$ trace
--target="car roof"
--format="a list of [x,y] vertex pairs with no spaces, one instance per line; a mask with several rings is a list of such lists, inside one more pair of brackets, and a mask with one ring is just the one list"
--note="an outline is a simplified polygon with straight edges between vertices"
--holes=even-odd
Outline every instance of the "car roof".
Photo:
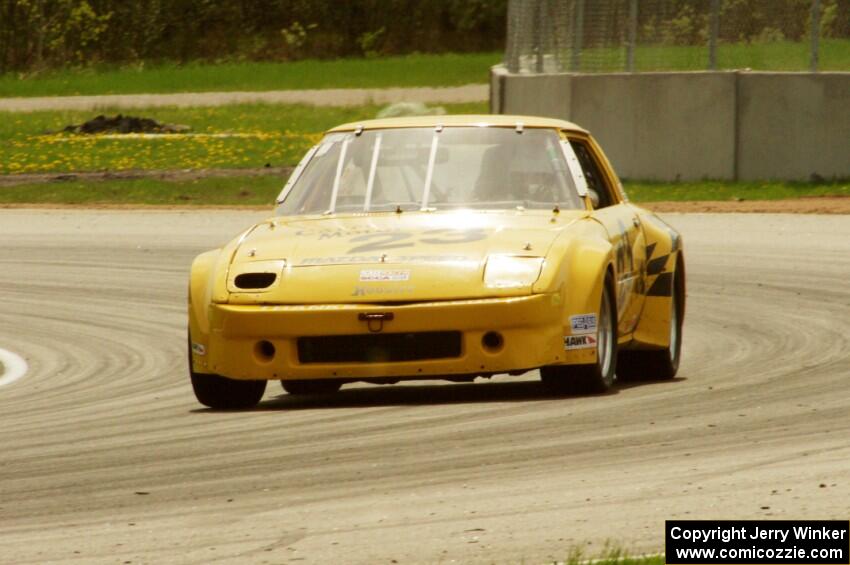
[[332,132],[353,131],[359,128],[366,130],[371,129],[434,127],[441,125],[447,127],[477,126],[506,127],[516,127],[520,123],[525,128],[544,128],[564,130],[587,133],[585,129],[571,122],[556,119],[532,116],[512,115],[478,114],[480,115],[448,115],[399,117],[352,122],[337,126],[327,131]]

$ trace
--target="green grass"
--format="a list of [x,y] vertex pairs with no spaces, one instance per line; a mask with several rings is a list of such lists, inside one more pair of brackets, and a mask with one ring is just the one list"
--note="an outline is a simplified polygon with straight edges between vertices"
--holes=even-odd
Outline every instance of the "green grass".
[[595,565],[665,565],[666,561],[665,557],[662,554],[657,556],[641,557],[617,557],[596,562]]
[[[717,52],[718,68],[750,68],[754,70],[798,71],[808,71],[810,64],[810,44],[808,40],[795,43],[787,42],[740,44],[719,44]],[[819,45],[819,71],[850,71],[850,39],[828,39],[822,38]]]
[[670,183],[635,181],[624,181],[624,187],[633,202],[681,201],[718,201],[741,200],[774,200],[805,197],[834,196],[850,196],[850,179],[815,183],[775,181],[741,182],[706,181]]
[[211,64],[198,63],[185,65],[169,64],[154,66],[51,71],[31,76],[8,73],[0,76],[0,97],[12,97],[222,91],[251,91],[301,89],[407,87],[422,86],[450,86],[489,82],[489,67],[501,61],[502,53],[474,53],[470,54],[425,54],[369,59],[307,60],[292,62],[242,62]]
[[582,547],[578,546],[570,550],[564,559],[554,562],[556,565],[587,565],[592,562],[595,565],[665,565],[665,558],[663,554],[659,554],[639,556],[635,556],[615,545],[610,545],[607,543],[596,558],[587,555]]
[[[470,54],[425,54],[367,59],[309,60],[290,62],[248,62],[139,65],[127,67],[54,70],[32,75],[9,73],[0,76],[0,97],[14,97],[220,91],[252,91],[298,89],[408,87],[417,86],[454,86],[472,83],[486,83],[489,79],[489,67],[502,61],[502,53],[474,53]],[[722,44],[718,46],[718,68],[787,71],[804,71],[809,69],[809,42],[780,42]],[[703,70],[707,69],[708,51],[707,46],[683,46],[645,45],[636,50],[636,66],[639,71],[676,71]],[[822,39],[820,43],[820,71],[850,70],[850,39]],[[612,49],[587,49],[582,52],[583,69],[591,71],[622,71],[625,64],[625,48]]]
[[[717,69],[747,69],[773,71],[808,71],[810,63],[810,44],[806,42],[772,42],[768,43],[734,44],[719,43],[717,50]],[[642,47],[636,51],[636,66],[639,71],[672,70],[707,70],[709,48],[702,46],[685,46],[667,47]],[[819,71],[827,71],[850,70],[850,40],[822,39],[820,46],[820,56]]]
[[[153,179],[111,180],[96,182],[75,181],[44,183],[0,187],[0,204],[145,205],[165,205],[268,206],[270,210],[286,179],[275,176],[247,177],[210,178],[192,181],[172,181]],[[817,184],[774,182],[752,183],[712,182],[688,183],[626,183],[626,188],[633,202],[676,201],[760,200],[821,196],[850,196],[850,181]]]
[[[95,112],[55,111],[28,114],[0,113],[0,174],[172,169],[247,168],[294,165],[324,130],[340,123],[374,117],[380,108],[375,106],[329,108],[295,105],[238,105],[213,108],[160,108],[132,112],[166,122],[187,124],[203,136],[173,136],[116,138],[44,133],[92,118]],[[0,203],[66,203],[167,204],[265,205],[273,201],[283,181],[272,177],[207,179],[199,181],[124,180],[97,182],[50,183],[0,188]],[[850,196],[850,180],[816,183],[770,182],[730,182],[709,181],[674,183],[626,181],[626,189],[634,202],[673,201],[770,200],[808,196]],[[488,111],[485,103],[444,106],[449,113],[480,113]],[[211,137],[222,133],[236,133],[247,137]]]
[[[169,135],[142,137],[126,136],[119,138],[65,134],[47,134],[61,130],[67,124],[77,124],[94,117],[99,112],[51,111],[22,114],[0,112],[0,174],[41,173],[145,169],[255,168],[266,165],[283,166],[296,164],[309,147],[317,142],[323,131],[341,123],[373,118],[381,108],[377,106],[319,108],[307,105],[234,105],[208,108],[161,108],[131,111],[133,115],[149,117],[164,122],[190,125],[195,136]],[[448,113],[487,113],[487,103],[443,105]],[[121,111],[105,109],[99,113],[114,114]],[[234,133],[239,137],[214,137],[218,135]]]
[[[405,87],[422,86],[454,86],[472,83],[486,83],[489,79],[489,68],[503,59],[500,52],[464,54],[424,54],[368,59],[309,60],[290,62],[247,62],[140,65],[126,67],[55,70],[32,75],[9,73],[0,76],[0,97],[16,97],[220,91],[253,91],[295,89]],[[718,47],[718,68],[784,71],[804,71],[809,69],[809,42],[779,42],[757,43],[720,43]],[[707,46],[683,46],[643,45],[636,50],[636,66],[639,71],[675,71],[706,70],[708,58]],[[850,39],[824,39],[820,43],[820,71],[850,70]],[[583,71],[623,71],[625,64],[625,48],[611,49],[587,49],[582,52]]]
[[77,181],[30,184],[7,187],[0,187],[0,204],[11,204],[130,205],[160,205],[169,206],[192,205],[219,206],[268,206],[270,210],[286,179],[274,176],[249,177],[209,178],[200,180],[175,182],[154,179],[115,180],[98,182],[81,182]]
[[[717,51],[717,69],[749,69],[763,71],[808,71],[810,63],[810,45],[807,41],[797,42],[780,41],[759,43],[719,43]],[[708,69],[709,51],[707,45],[688,46],[644,45],[637,48],[635,54],[635,66],[637,71],[703,71]],[[626,47],[613,48],[591,48],[583,50],[581,56],[581,72],[623,72],[626,68]],[[850,39],[822,39],[820,43],[819,71],[850,71]]]

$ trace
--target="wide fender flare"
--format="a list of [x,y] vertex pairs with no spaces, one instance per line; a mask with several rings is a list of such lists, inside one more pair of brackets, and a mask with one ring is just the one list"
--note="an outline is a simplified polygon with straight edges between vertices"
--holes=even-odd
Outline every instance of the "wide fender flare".
[[190,332],[193,340],[199,340],[210,333],[209,307],[212,302],[216,286],[216,275],[220,267],[219,265],[222,251],[218,249],[199,254],[193,261],[190,272],[188,303]]
[[647,264],[645,285],[645,297],[639,321],[632,336],[633,341],[626,347],[640,349],[662,349],[670,346],[671,301],[677,299],[678,313],[684,320],[686,290],[684,249],[681,235],[664,221],[650,212],[639,209],[646,237],[647,245]]
[[609,241],[600,237],[582,237],[570,238],[557,242],[547,258],[547,265],[535,288],[535,292],[556,292],[560,294],[564,316],[565,335],[569,333],[570,325],[569,316],[594,313],[598,311],[606,278],[610,274],[613,281],[616,275],[614,271],[615,249]]
[[[246,238],[261,222],[244,231],[237,237],[221,248],[205,252],[197,256],[193,262],[190,273],[190,303],[197,304],[192,313],[198,321],[198,328],[205,333],[209,333],[209,326],[207,312],[209,305],[215,303],[227,303],[230,297],[227,287],[227,278],[233,258]],[[199,297],[193,301],[192,297]]]
[[684,321],[686,296],[684,256],[682,249],[670,252],[666,260],[666,265],[663,271],[648,288],[640,318],[632,337],[632,341],[627,348],[644,349],[663,349],[670,346],[671,301],[676,300],[679,314]]

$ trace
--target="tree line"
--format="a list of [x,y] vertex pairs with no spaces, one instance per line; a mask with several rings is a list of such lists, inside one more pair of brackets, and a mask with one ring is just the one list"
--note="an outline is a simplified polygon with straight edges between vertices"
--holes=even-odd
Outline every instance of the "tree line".
[[[551,21],[575,9],[578,0],[0,0],[0,72],[27,72],[59,67],[168,61],[177,62],[231,60],[285,60],[406,54],[414,52],[467,52],[500,50],[504,48],[509,1],[522,11],[538,13]],[[720,41],[739,42],[803,40],[808,32],[811,0],[721,0]],[[710,23],[710,0],[638,0],[638,43],[704,44]],[[597,13],[608,23],[595,32],[586,25],[585,44],[620,42],[627,33],[625,26],[631,0],[584,0],[587,15]],[[820,24],[823,37],[850,37],[850,0],[819,0],[823,10]]]
[[41,70],[45,68],[105,64],[127,64],[141,61],[250,60],[282,60],[402,54],[417,52],[463,52],[500,50],[503,46],[507,0],[77,0],[0,0],[0,72]]

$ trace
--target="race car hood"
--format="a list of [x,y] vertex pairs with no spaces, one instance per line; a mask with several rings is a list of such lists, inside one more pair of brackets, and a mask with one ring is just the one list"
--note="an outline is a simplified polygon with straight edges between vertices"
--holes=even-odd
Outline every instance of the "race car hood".
[[[505,257],[522,257],[519,267],[529,269],[542,263],[552,242],[578,219],[586,215],[583,211],[510,211],[490,212],[406,212],[395,214],[352,215],[309,219],[274,218],[260,223],[247,232],[233,253],[227,276],[229,303],[316,304],[373,302],[400,302],[528,295],[534,280],[520,277],[516,282],[511,280],[511,262],[504,263]],[[498,280],[484,280],[488,261],[502,261]]]

